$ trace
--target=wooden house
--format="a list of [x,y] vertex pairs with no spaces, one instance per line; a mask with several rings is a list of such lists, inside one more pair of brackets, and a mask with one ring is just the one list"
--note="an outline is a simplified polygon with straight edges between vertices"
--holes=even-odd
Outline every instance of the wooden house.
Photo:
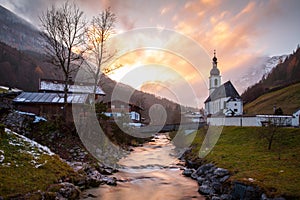
[[[16,110],[32,113],[36,114],[36,115],[45,117],[49,119],[54,118],[52,117],[62,116],[64,103],[64,95],[61,93],[43,93],[27,92],[23,92],[13,100]],[[72,106],[80,106],[84,113],[84,105],[89,103],[89,94],[68,94],[67,103],[68,103],[67,108],[67,118],[69,122],[73,119],[72,114]]]

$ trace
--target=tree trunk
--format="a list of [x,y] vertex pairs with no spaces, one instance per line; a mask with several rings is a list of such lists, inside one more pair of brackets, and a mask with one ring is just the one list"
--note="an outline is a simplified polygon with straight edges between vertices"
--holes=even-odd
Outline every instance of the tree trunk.
[[67,119],[67,112],[68,100],[67,102],[68,96],[68,77],[65,78],[64,93],[64,98],[63,113],[63,119],[66,123]]

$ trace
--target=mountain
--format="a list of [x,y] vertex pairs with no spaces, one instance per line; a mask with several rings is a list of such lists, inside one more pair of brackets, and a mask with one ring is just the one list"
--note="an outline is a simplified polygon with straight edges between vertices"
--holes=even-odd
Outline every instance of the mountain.
[[269,92],[275,91],[293,84],[296,83],[300,82],[300,48],[298,47],[296,51],[292,54],[291,55],[286,57],[284,61],[279,63],[276,67],[272,69],[270,73],[264,76],[259,82],[248,88],[247,89],[242,95],[242,97],[245,103],[248,103],[254,100],[260,96]]
[[44,61],[43,56],[41,54],[34,56],[21,51],[11,47],[1,42],[0,43],[0,85],[3,85],[12,87],[16,87],[23,90],[30,91],[37,91],[39,86],[39,78],[52,78],[59,77],[59,74],[54,66]]
[[[274,67],[275,67],[280,63],[284,61],[287,57],[287,55],[280,55],[282,56],[264,57],[260,57],[250,61],[250,62],[246,63],[244,68],[240,70],[238,78],[234,78],[233,82],[236,86],[238,90],[238,91],[243,92],[247,89],[248,86],[252,86],[253,85],[260,81],[263,77],[268,75]],[[236,73],[236,69],[234,69],[235,71]]]
[[0,5],[0,41],[1,41],[12,47],[16,48],[19,50],[26,50],[38,52],[41,52],[42,50],[43,45],[44,41],[40,34],[40,31],[34,26],[22,18],[5,8]]

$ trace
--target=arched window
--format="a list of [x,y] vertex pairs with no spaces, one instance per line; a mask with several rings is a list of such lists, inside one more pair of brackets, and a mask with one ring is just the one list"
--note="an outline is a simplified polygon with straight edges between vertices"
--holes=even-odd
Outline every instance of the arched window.
[[218,80],[216,78],[214,81],[215,86],[219,85],[218,84]]

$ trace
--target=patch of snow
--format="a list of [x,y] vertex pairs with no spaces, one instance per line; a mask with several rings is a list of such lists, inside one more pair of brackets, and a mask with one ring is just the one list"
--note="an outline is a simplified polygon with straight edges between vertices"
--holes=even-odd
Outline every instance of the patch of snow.
[[3,162],[5,158],[4,155],[4,151],[2,150],[0,150],[0,163],[2,163]]
[[25,112],[19,111],[15,111],[18,113],[22,115],[35,116],[35,114],[33,113]]
[[35,121],[34,119],[33,123],[36,123],[44,121],[48,121],[44,118],[36,115],[37,114],[27,112],[17,111],[16,112],[22,115],[33,116],[35,117]]
[[41,121],[47,121],[45,118],[37,116],[35,116],[35,121],[34,119],[33,123],[43,122]]
[[10,167],[11,165],[11,163],[2,163],[2,166],[6,167]]
[[[37,148],[40,153],[42,153],[50,155],[50,156],[55,154],[47,147],[42,145],[24,136],[18,134],[6,128],[5,127],[5,132],[8,134],[12,134],[18,137],[18,138],[22,140],[20,142],[15,140],[11,141],[10,142],[11,145],[19,146],[23,144],[25,142],[29,143],[31,147],[33,147]],[[31,151],[27,152],[33,154],[33,152]]]

